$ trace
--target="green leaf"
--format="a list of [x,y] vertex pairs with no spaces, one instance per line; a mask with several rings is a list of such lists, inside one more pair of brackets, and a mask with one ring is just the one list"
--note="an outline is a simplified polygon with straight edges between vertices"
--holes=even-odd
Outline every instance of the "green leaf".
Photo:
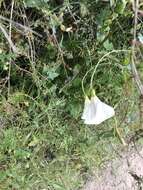
[[106,40],[103,45],[106,50],[112,50],[113,48],[113,44],[108,41],[110,40]]
[[25,94],[21,92],[16,92],[14,93],[9,97],[8,102],[13,103],[11,104],[16,104],[24,102],[26,98]]
[[47,3],[50,1],[48,0],[25,0],[25,5],[28,7],[38,7],[36,8],[41,7],[43,6],[48,4]]
[[80,102],[72,102],[68,105],[68,109],[72,117],[74,117],[76,119],[79,117],[82,109],[81,104],[78,103]]
[[121,0],[120,2],[119,0],[115,8],[115,12],[120,13],[118,14],[123,14],[124,11],[126,7],[127,1],[125,0]]
[[34,136],[32,141],[27,145],[30,147],[35,146],[39,143],[39,139],[38,139]]
[[84,3],[80,3],[80,9],[81,17],[83,17],[87,16],[89,12],[86,5]]
[[15,156],[17,159],[21,159],[24,158],[25,159],[30,157],[30,152],[27,151],[22,149],[18,149],[14,151]]
[[59,73],[56,72],[54,68],[50,69],[47,73],[48,78],[47,76],[47,78],[51,80],[53,80],[60,75],[59,74]]

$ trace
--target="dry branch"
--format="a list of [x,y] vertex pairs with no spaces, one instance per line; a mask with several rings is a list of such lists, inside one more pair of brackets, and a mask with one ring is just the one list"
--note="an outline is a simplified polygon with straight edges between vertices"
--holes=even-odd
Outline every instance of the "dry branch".
[[0,20],[5,21],[10,23],[21,30],[23,30],[24,34],[26,34],[30,32],[40,37],[42,37],[42,35],[36,32],[30,28],[19,23],[9,19],[0,15]]
[[132,62],[131,64],[133,76],[139,90],[140,94],[140,106],[139,104],[140,108],[140,127],[143,128],[143,85],[140,77],[136,67],[136,43],[135,43],[137,40],[137,28],[138,20],[139,4],[139,0],[134,0],[133,3],[134,19],[133,37],[132,50],[132,56],[131,60]]
[[4,35],[9,44],[11,48],[14,53],[18,54],[19,52],[14,44],[9,36],[7,32],[1,23],[0,24],[0,29]]

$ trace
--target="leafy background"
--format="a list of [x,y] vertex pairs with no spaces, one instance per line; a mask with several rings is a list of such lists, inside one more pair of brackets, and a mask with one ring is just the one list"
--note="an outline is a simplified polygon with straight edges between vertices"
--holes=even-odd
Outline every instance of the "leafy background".
[[[84,97],[81,86],[81,82],[87,71],[92,70],[88,74],[84,83],[85,91],[88,92],[90,84],[90,78],[94,68],[100,58],[108,52],[117,49],[121,49],[130,50],[132,38],[133,16],[131,1],[125,0],[119,1],[113,0],[107,1],[71,0],[20,0],[14,1],[0,0],[0,22],[7,32],[11,34],[11,38],[20,53],[13,53],[3,33],[0,33],[0,189],[22,189],[26,190],[31,189],[66,190],[80,189],[92,173],[93,169],[97,169],[103,166],[105,161],[114,157],[113,150],[118,148],[120,143],[114,132],[114,120],[110,120],[102,125],[98,126],[84,126],[81,120],[81,116],[84,102]],[[97,94],[102,100],[114,106],[116,110],[116,117],[121,133],[125,139],[130,133],[138,128],[137,95],[132,78],[130,64],[130,52],[119,53],[114,53],[104,59],[98,67],[95,75],[93,84]],[[142,22],[138,23],[138,32],[141,36],[142,30]],[[12,26],[11,32],[9,19],[12,11]],[[137,68],[142,69],[139,63]]]

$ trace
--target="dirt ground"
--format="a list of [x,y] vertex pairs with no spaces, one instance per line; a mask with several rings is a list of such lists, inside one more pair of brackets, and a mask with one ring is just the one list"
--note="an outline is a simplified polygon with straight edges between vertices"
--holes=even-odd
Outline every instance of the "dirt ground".
[[143,190],[143,146],[139,146],[131,145],[123,151],[120,155],[118,154],[117,158],[111,162],[107,164],[105,168],[102,171],[98,172],[94,172],[97,174],[89,180],[88,180],[85,186],[82,190]]

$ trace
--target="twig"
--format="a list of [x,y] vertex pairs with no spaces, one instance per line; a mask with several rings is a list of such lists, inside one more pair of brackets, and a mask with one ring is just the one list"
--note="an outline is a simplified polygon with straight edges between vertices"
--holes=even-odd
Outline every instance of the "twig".
[[133,76],[135,81],[137,85],[141,95],[143,95],[143,86],[138,72],[136,68],[136,64],[134,63],[136,63],[135,59],[136,61],[135,49],[135,45],[136,43],[134,42],[138,41],[135,39],[137,39],[136,35],[137,37],[137,32],[138,16],[138,12],[139,0],[134,0],[134,5],[133,3],[134,10],[133,8],[134,12],[134,22],[133,37],[132,50],[131,65]]
[[13,43],[7,32],[4,28],[2,24],[0,22],[0,29],[4,35],[8,42],[11,48],[14,53],[19,54],[19,52],[16,47]]
[[[137,2],[133,1],[132,6],[133,11],[135,12],[136,10],[136,3]],[[137,13],[138,14],[141,16],[143,16],[143,11],[139,9],[139,8],[138,6]],[[138,4],[139,6],[139,1]],[[141,4],[140,5],[141,7]]]
[[[10,81],[11,67],[11,57],[9,63],[8,76],[8,98],[10,94]],[[11,6],[10,19],[11,20],[12,20],[13,14],[14,4],[14,0],[12,0]],[[9,38],[11,41],[11,34],[12,26],[10,21],[9,30]],[[11,54],[11,47],[10,45],[9,51]]]
[[10,17],[9,30],[9,37],[11,40],[11,35],[12,25],[11,20],[12,22],[13,12],[14,4],[14,0],[12,0],[11,6]]
[[131,59],[132,63],[131,62],[132,71],[134,78],[135,81],[138,87],[140,94],[140,127],[143,128],[143,85],[141,81],[141,79],[138,72],[136,68],[136,51],[135,53],[136,43],[135,43],[137,40],[137,31],[138,17],[139,1],[140,0],[134,0],[133,3],[134,17],[134,21],[133,36],[132,51],[132,55]]
[[[34,61],[35,63],[35,47],[33,38],[33,34],[32,33],[29,35],[27,35],[27,38],[29,46],[29,59],[32,64],[32,68],[35,72]],[[22,15],[25,15],[23,17],[24,25],[25,25],[29,26],[29,22],[27,17],[26,14],[24,7],[22,7],[23,10],[20,9]]]
[[19,23],[9,19],[0,15],[0,20],[6,21],[10,23],[16,27],[21,29],[24,30],[25,34],[29,33],[30,32],[42,38],[42,35],[36,32],[30,28]]

